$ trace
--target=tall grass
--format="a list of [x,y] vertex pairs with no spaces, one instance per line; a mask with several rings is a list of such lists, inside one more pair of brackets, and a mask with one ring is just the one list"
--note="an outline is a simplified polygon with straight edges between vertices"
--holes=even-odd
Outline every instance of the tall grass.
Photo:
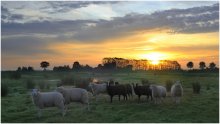
[[199,94],[200,93],[201,85],[199,82],[194,82],[192,83],[193,93]]
[[7,96],[8,92],[8,85],[6,83],[2,83],[1,86],[1,95],[2,97]]
[[173,82],[170,80],[166,80],[165,84],[167,92],[170,92],[171,90],[171,86],[172,88]]
[[27,89],[31,89],[35,88],[35,84],[36,85],[34,81],[35,80],[29,79],[27,79],[26,82],[26,87]]
[[86,89],[89,83],[92,82],[92,78],[86,78],[78,77],[70,75],[69,75],[67,76],[66,76],[61,79],[61,83],[58,83],[57,86],[66,85],[71,85],[79,88],[83,88]]

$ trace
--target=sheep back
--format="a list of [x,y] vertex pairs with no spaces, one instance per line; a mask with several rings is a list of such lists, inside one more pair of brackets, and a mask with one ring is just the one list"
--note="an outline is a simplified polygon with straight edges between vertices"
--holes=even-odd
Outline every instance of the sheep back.
[[38,93],[38,96],[37,97],[33,97],[34,104],[40,108],[41,109],[43,109],[45,107],[52,107],[56,106],[60,108],[63,108],[64,106],[64,101],[65,101],[61,93],[57,92],[46,92],[44,93]]

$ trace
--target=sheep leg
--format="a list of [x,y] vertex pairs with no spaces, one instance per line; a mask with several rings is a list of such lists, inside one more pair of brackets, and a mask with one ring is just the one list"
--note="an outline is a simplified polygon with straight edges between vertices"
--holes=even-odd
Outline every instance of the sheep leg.
[[119,102],[120,100],[120,94],[119,96]]

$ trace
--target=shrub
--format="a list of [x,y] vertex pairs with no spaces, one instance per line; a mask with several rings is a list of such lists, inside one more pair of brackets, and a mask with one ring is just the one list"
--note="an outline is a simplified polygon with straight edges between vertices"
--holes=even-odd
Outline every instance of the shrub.
[[86,89],[88,85],[92,80],[92,78],[86,78],[76,77],[69,75],[67,76],[63,78],[62,78],[60,83],[57,83],[57,86],[68,85],[73,85],[79,88],[83,88]]
[[173,82],[170,80],[166,80],[166,82],[165,83],[167,92],[170,92],[171,90],[171,86],[172,88]]
[[210,85],[209,82],[206,86],[206,90],[210,90]]
[[201,85],[199,82],[194,82],[193,84],[192,82],[193,92],[194,93],[200,94],[198,93],[200,93]]
[[80,81],[78,82],[77,83],[76,81],[75,86],[79,88],[87,89],[87,88],[89,84],[92,80],[91,78],[83,78],[85,79],[82,78],[78,80]]
[[64,77],[61,79],[61,84],[66,85],[74,85],[75,82],[77,82],[76,78],[72,77],[74,76],[69,75]]
[[38,85],[40,89],[44,89],[45,87],[45,82],[43,81],[39,81]]
[[49,77],[49,75],[45,74],[42,76],[46,79],[50,78]]
[[31,89],[35,88],[35,82],[33,80],[29,79],[27,79],[26,82],[26,87],[27,89]]
[[2,83],[1,86],[1,95],[2,97],[7,96],[8,92],[8,87],[6,83]]
[[63,83],[62,82],[58,82],[57,85],[57,87],[59,87],[63,85]]
[[142,86],[143,85],[149,85],[149,80],[147,79],[141,79]]
[[11,78],[14,79],[20,79],[21,77],[21,73],[19,72],[14,72],[11,74]]

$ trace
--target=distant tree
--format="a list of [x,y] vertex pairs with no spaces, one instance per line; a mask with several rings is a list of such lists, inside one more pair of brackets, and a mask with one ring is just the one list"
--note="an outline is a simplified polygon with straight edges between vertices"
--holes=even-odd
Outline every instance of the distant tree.
[[98,64],[97,69],[102,70],[103,68],[102,64]]
[[194,65],[193,62],[192,63],[191,61],[187,63],[187,67],[190,69],[192,69]]
[[17,70],[18,71],[20,72],[21,71],[21,67],[18,67]]
[[93,68],[87,64],[82,68],[87,71],[91,71]]
[[205,63],[206,62],[201,61],[199,64],[199,68],[202,70],[204,70],[206,66]]
[[79,62],[77,61],[76,60],[73,64],[73,65],[72,69],[76,71],[79,71],[81,68],[81,66]]
[[30,66],[26,69],[29,71],[34,71],[34,68]]
[[209,65],[209,67],[212,71],[213,70],[216,68],[216,64],[213,62],[212,61]]
[[26,66],[25,68],[24,65],[21,70],[22,72],[26,72],[28,70]]
[[43,61],[40,63],[40,67],[44,69],[45,72],[47,70],[45,69],[49,66],[50,66],[49,62],[45,61]]

